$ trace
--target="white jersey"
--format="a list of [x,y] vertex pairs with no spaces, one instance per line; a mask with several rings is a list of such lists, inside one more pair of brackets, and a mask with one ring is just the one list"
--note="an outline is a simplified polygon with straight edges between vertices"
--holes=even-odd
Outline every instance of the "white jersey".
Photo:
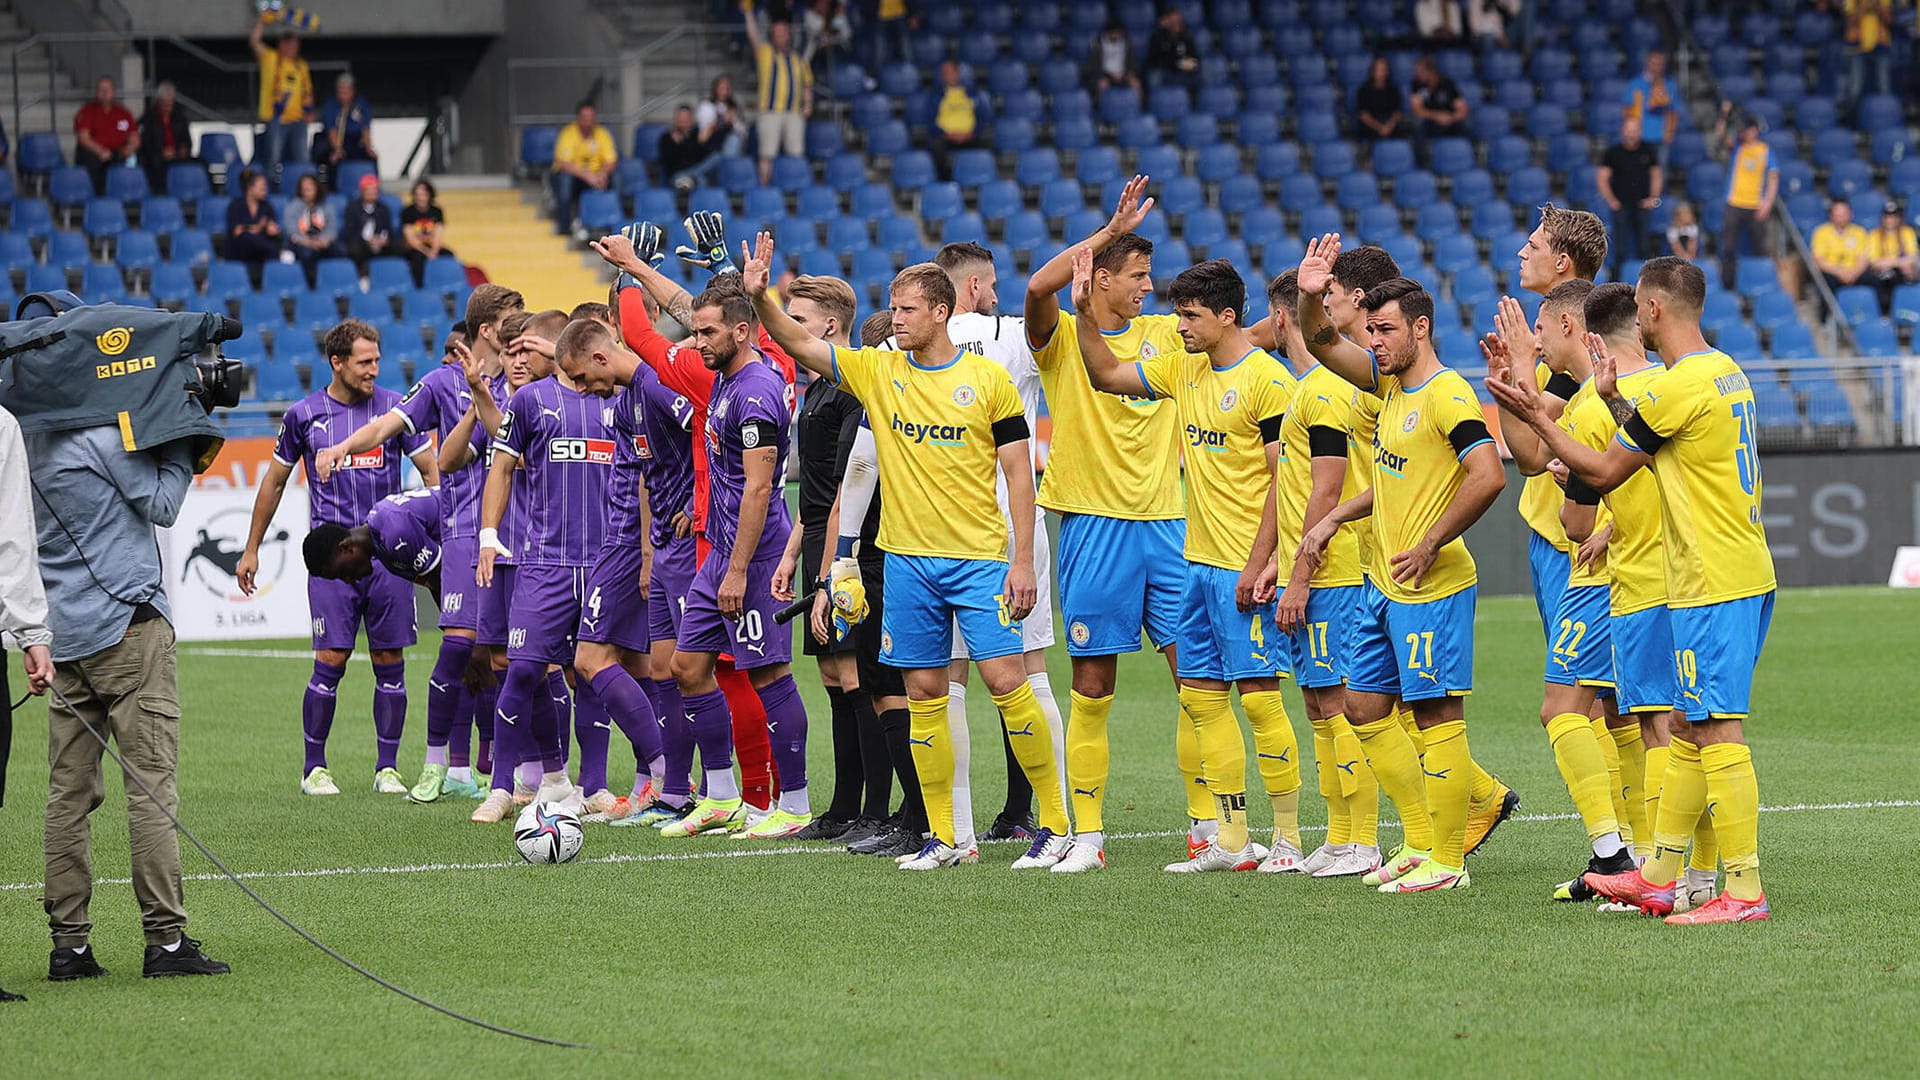
[[[1021,398],[1029,433],[1029,450],[1037,472],[1037,422],[1042,400],[1041,378],[1026,340],[1023,317],[962,312],[951,317],[947,325],[948,338],[956,348],[986,357],[1007,370]],[[997,477],[997,497],[1003,513],[1008,512],[1008,496],[1004,474]],[[897,342],[890,337],[881,347],[897,350]],[[1036,520],[1042,514],[1036,502]]]

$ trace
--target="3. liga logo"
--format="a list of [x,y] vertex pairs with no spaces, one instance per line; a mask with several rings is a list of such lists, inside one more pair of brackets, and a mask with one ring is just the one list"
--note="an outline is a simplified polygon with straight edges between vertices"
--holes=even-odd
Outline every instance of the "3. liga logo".
[[290,534],[285,528],[274,528],[264,539],[260,549],[260,565],[256,575],[256,589],[253,599],[240,592],[236,575],[239,561],[244,551],[245,536],[251,522],[251,509],[233,508],[213,515],[198,532],[196,541],[182,564],[181,581],[195,581],[212,595],[231,602],[243,602],[270,594],[285,571]]

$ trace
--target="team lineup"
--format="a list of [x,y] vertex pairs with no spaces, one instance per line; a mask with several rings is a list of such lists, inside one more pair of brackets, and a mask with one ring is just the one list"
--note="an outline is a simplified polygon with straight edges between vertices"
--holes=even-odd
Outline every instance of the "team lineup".
[[[339,684],[363,627],[375,674],[376,791],[426,803],[464,797],[483,824],[549,802],[608,827],[653,827],[663,836],[835,842],[919,872],[979,861],[981,840],[1027,840],[1012,868],[1083,874],[1107,867],[1108,727],[1120,655],[1150,647],[1167,657],[1174,766],[1186,797],[1189,841],[1168,872],[1247,871],[1347,879],[1392,895],[1469,888],[1468,859],[1521,802],[1469,748],[1477,571],[1463,536],[1507,487],[1496,433],[1517,466],[1544,652],[1540,724],[1589,841],[1543,895],[1686,924],[1767,919],[1757,849],[1758,789],[1743,727],[1776,587],[1761,517],[1753,396],[1737,363],[1702,337],[1703,272],[1676,257],[1647,261],[1636,283],[1593,284],[1608,249],[1599,218],[1548,204],[1518,257],[1518,284],[1542,298],[1534,321],[1510,298],[1482,342],[1498,431],[1466,378],[1437,359],[1433,297],[1383,250],[1321,236],[1267,290],[1269,316],[1249,325],[1246,280],[1224,259],[1181,269],[1165,290],[1173,315],[1141,313],[1154,281],[1146,177],[1133,178],[1105,226],[1033,270],[1018,317],[999,315],[992,252],[963,242],[897,274],[886,310],[859,324],[855,290],[837,277],[802,276],[774,291],[776,243],[764,232],[733,254],[716,213],[688,218],[694,257],[712,278],[694,295],[661,273],[663,229],[639,222],[592,245],[618,275],[605,302],[534,313],[500,284],[476,289],[439,365],[402,396],[378,387],[379,333],[351,318],[325,337],[332,379],[286,413],[237,576],[251,592],[261,543],[295,467],[305,468],[313,524],[305,543],[315,664],[302,699],[304,794],[339,795],[325,756]],[[417,582],[434,594],[444,635],[428,681],[426,762],[411,788],[397,770]],[[1001,718],[1008,798],[976,833],[965,695],[975,668]],[[809,720],[792,668],[794,613],[829,701],[833,792],[808,790]],[[1328,832],[1311,852],[1301,842],[1302,750],[1279,684],[1299,685]],[[1046,673],[1057,599],[1072,679],[1063,710]],[[629,795],[607,775],[614,728],[640,763]],[[1391,851],[1380,844],[1382,794],[1404,832]],[[1268,807],[1249,806],[1248,733]],[[1034,439],[1043,410],[1053,429],[1038,485]],[[401,458],[413,460],[427,486],[403,492]],[[674,342],[656,328],[663,314],[690,336]]]

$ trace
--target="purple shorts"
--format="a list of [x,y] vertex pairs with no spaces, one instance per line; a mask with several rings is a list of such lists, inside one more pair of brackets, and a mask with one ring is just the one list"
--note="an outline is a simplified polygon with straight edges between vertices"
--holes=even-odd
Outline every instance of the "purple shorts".
[[308,588],[313,650],[352,651],[362,623],[366,628],[370,650],[402,649],[416,644],[418,634],[413,582],[395,575],[375,561],[371,575],[354,582],[309,577]]
[[487,588],[475,587],[479,597],[480,612],[477,629],[477,644],[490,646],[504,646],[508,643],[509,619],[517,576],[517,566],[510,562],[495,562],[493,584]]
[[636,652],[645,652],[649,647],[649,601],[639,593],[637,586],[645,549],[638,546],[609,544],[603,546],[589,571],[578,636],[579,641],[608,644]]
[[737,668],[747,670],[792,661],[792,626],[775,623],[774,615],[785,605],[773,598],[770,583],[780,561],[778,557],[764,558],[748,565],[743,614],[737,621],[721,617],[717,604],[717,593],[730,561],[728,554],[717,549],[710,552],[688,591],[677,646],[679,652],[730,653]]
[[674,641],[678,639],[685,606],[685,599],[696,572],[695,554],[696,542],[693,536],[671,540],[666,546],[656,547],[648,606],[650,639],[654,641]]
[[586,595],[587,567],[537,565],[520,565],[517,571],[507,637],[509,660],[532,660],[553,664],[572,664]]
[[474,577],[478,546],[477,537],[447,539],[443,544],[440,574],[441,592],[440,629],[477,630],[480,614],[480,595]]

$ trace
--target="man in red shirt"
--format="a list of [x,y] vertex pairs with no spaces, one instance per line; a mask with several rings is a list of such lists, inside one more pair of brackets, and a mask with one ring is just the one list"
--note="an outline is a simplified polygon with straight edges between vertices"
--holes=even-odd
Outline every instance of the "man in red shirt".
[[110,166],[126,165],[135,162],[140,142],[139,132],[134,115],[115,100],[115,83],[111,77],[103,76],[97,81],[95,97],[76,112],[74,122],[77,144],[75,154],[76,162],[87,168],[96,194],[104,195],[106,170]]

